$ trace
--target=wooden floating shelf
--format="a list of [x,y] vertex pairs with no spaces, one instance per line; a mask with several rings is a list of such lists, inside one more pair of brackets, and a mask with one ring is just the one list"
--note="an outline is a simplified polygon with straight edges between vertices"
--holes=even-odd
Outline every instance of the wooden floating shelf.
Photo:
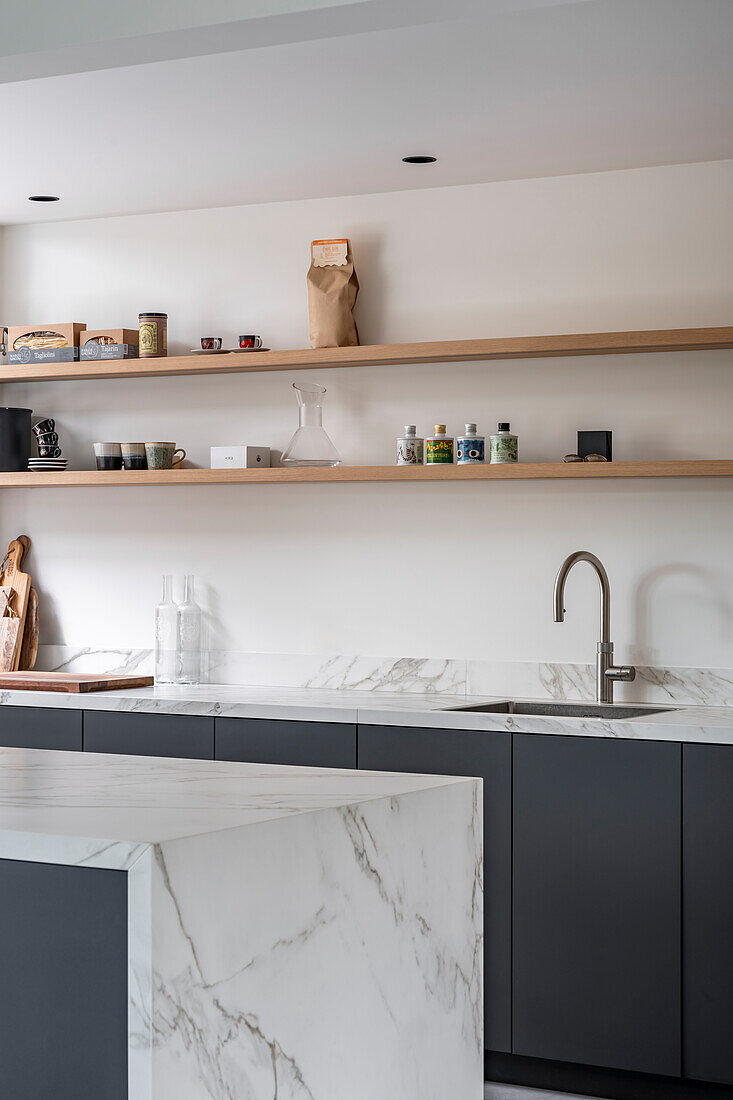
[[122,487],[242,484],[395,482],[461,482],[563,479],[578,481],[641,478],[733,477],[733,460],[694,460],[690,461],[649,461],[598,463],[525,463],[468,467],[455,465],[435,466],[344,466],[329,468],[277,468],[234,470],[188,469],[145,471],[118,471],[0,472],[0,488]]
[[463,362],[530,358],[709,350],[733,348],[733,327],[719,327],[499,338],[377,345],[348,348],[311,349],[211,355],[188,355],[163,358],[13,365],[0,364],[0,383],[190,375],[204,375],[363,366]]

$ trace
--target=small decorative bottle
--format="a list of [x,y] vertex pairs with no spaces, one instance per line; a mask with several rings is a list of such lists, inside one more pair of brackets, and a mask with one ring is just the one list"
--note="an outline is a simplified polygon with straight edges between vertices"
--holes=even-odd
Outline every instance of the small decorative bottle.
[[183,601],[178,607],[178,635],[180,651],[178,678],[177,682],[181,684],[197,684],[201,682],[202,651],[201,646],[202,624],[202,612],[194,597],[194,575],[185,575]]
[[448,436],[446,425],[442,424],[435,424],[435,435],[426,439],[426,464],[452,464],[454,460],[453,454],[454,444],[453,437]]
[[485,438],[477,434],[477,424],[468,422],[465,426],[465,434],[458,437],[456,442],[457,450],[457,464],[468,464],[483,463],[485,458]]
[[518,459],[518,437],[510,432],[510,424],[506,422],[499,422],[497,434],[492,434],[490,438],[490,463],[516,463]]
[[414,465],[423,463],[423,451],[424,439],[416,436],[416,425],[405,425],[404,430],[404,436],[397,439],[396,465]]
[[178,609],[172,598],[172,575],[164,575],[163,580],[163,599],[155,607],[155,682],[163,684],[171,684],[177,681],[179,666],[178,622]]

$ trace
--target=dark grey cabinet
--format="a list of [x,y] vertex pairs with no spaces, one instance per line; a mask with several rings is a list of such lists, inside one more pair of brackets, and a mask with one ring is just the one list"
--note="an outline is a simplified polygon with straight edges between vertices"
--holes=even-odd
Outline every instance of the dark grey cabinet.
[[210,717],[185,715],[92,711],[85,711],[84,716],[84,750],[92,752],[149,756],[203,759],[214,759],[214,719]]
[[34,707],[2,706],[0,710],[0,747],[14,747],[82,751],[82,714],[80,710]]
[[223,760],[317,767],[356,768],[356,726],[352,724],[240,718],[218,718],[216,722],[216,759]]
[[683,745],[683,811],[684,941],[683,964],[684,1013],[684,1073],[688,1078],[733,1085],[733,746]]
[[80,1096],[102,1100],[124,1100],[128,1095],[127,1070],[127,875],[122,871],[4,860],[0,860],[0,971],[3,989],[0,998],[0,1065],[2,1069],[2,1095],[10,1100],[79,1100]]
[[681,1074],[681,745],[604,739],[516,734],[514,740],[513,1050],[515,1054],[662,1075]]
[[358,766],[364,769],[482,777],[483,781],[484,825],[485,985],[485,1047],[500,1052],[509,1052],[511,1048],[511,740],[510,734],[405,727],[360,725],[358,736]]

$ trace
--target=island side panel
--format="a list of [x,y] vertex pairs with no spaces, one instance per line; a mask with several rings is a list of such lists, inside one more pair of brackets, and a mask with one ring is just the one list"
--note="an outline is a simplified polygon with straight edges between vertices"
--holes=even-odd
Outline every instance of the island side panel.
[[482,941],[483,903],[481,781],[464,780],[445,786],[161,844],[152,853],[152,1100],[228,1100],[232,1096],[275,1096],[280,1100],[385,1100],[442,1100],[449,1095],[478,1100],[483,1096]]

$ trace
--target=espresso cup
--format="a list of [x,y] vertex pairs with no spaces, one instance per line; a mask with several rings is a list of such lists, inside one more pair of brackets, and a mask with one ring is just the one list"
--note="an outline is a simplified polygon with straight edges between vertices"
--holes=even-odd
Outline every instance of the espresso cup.
[[121,446],[123,466],[127,470],[144,470],[148,468],[145,444],[140,442],[134,443],[127,443],[123,442]]
[[51,418],[47,418],[33,426],[33,431],[37,436],[43,434],[54,431],[55,427],[55,421]]
[[36,437],[38,446],[55,446],[58,442],[58,433],[54,432],[48,432],[44,433],[37,433]]
[[207,337],[200,340],[202,350],[220,350],[222,347],[222,337]]
[[94,444],[97,470],[122,470],[122,457],[121,446],[119,442],[99,442]]
[[170,469],[180,464],[186,456],[185,450],[176,448],[175,442],[146,442],[145,447],[148,469]]
[[57,446],[38,446],[39,457],[46,458],[56,458],[61,456],[62,452],[61,448]]
[[239,335],[239,349],[257,349],[262,347],[262,338],[257,335]]

